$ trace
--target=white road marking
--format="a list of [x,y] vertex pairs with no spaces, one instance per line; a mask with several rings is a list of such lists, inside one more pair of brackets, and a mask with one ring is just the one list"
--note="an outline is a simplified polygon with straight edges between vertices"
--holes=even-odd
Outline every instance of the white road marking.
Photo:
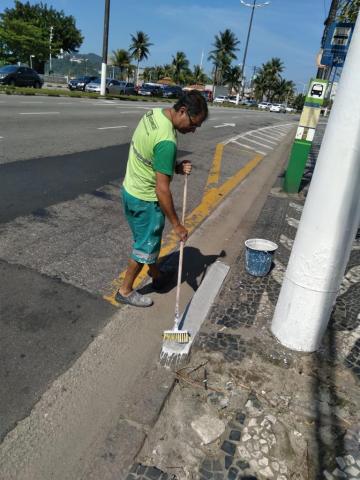
[[122,109],[121,113],[124,114],[137,114],[140,112],[136,111],[123,111]]
[[261,132],[261,134],[262,136],[277,140],[279,140],[283,137],[280,137],[280,136],[276,134],[272,134],[267,132]]
[[20,115],[45,115],[58,114],[61,112],[19,112]]
[[[241,134],[239,134],[234,137],[232,137],[222,143],[225,145],[236,140],[241,138],[250,133],[256,133],[254,132],[260,133],[267,132],[275,126],[271,125],[266,127],[261,127],[261,128],[248,131]],[[289,125],[289,129],[291,125],[292,126],[296,126],[296,122],[291,122],[293,123],[283,124],[280,126],[284,126]],[[276,132],[276,135],[280,135],[281,134]]]
[[265,154],[267,153],[260,150],[255,149],[255,148],[239,142],[235,140],[231,143],[234,143],[240,146],[244,147],[248,149],[256,152],[263,155],[267,155]]
[[223,123],[225,124],[215,126],[212,128],[222,128],[227,126],[234,127],[237,125],[233,123]]
[[249,141],[249,142],[257,144],[268,149],[273,150],[273,147],[272,147],[268,145],[266,145],[260,142],[256,141],[252,139],[247,136],[245,137],[244,135],[243,140]]
[[249,135],[248,133],[248,136],[252,136],[268,143],[270,143],[274,145],[276,145],[279,143],[268,139],[269,138],[264,138],[263,134],[250,133]]
[[3,139],[5,137],[0,136],[0,139]]
[[97,129],[101,130],[112,129],[124,128],[128,128],[128,126],[112,126],[108,127],[100,127]]

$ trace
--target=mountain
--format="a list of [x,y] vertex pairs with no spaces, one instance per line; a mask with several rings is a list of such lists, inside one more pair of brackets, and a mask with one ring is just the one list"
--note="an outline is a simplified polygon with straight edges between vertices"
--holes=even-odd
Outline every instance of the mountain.
[[[55,75],[60,75],[72,77],[83,75],[98,75],[101,71],[102,57],[94,53],[82,54],[77,53],[75,54],[67,54],[67,53],[60,57],[52,59],[52,70]],[[45,69],[46,73],[49,69],[49,63],[47,62]]]

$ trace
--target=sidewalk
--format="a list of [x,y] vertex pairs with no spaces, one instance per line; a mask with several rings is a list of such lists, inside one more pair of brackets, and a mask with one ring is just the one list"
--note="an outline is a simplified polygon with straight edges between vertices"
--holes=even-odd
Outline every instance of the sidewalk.
[[[145,479],[255,480],[270,479],[284,480],[297,479],[360,479],[360,397],[358,393],[360,375],[360,237],[356,237],[346,272],[325,338],[318,352],[311,354],[295,353],[281,346],[271,334],[269,329],[304,203],[306,191],[298,195],[284,195],[276,185],[271,191],[251,236],[273,240],[280,246],[275,257],[275,265],[270,274],[262,278],[251,277],[245,271],[243,250],[232,267],[226,282],[201,331],[188,365],[176,373],[178,381],[175,387],[126,480]],[[308,166],[313,167],[324,128],[320,125]]]

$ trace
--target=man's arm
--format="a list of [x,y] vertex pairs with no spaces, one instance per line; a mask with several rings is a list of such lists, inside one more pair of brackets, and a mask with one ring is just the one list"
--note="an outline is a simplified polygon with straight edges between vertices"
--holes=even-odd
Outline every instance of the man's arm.
[[170,182],[171,178],[167,175],[156,171],[156,194],[161,208],[164,213],[172,225],[175,232],[179,237],[181,241],[186,241],[188,234],[187,230],[180,222],[175,210],[172,195],[170,188]]

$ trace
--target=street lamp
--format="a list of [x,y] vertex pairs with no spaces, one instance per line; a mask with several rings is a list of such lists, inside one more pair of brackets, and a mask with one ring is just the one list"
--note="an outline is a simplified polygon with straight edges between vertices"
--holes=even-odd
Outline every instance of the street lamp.
[[30,55],[29,60],[30,58],[30,68],[32,68],[32,58],[35,58],[35,55]]
[[252,9],[249,25],[246,43],[242,65],[242,92],[241,96],[243,97],[244,96],[245,84],[245,75],[244,77],[246,59],[248,48],[250,36],[253,20],[255,8],[259,8],[264,7],[270,4],[270,1],[266,1],[265,3],[257,4],[257,0],[253,0],[253,4],[246,3],[245,1],[241,0],[240,1],[241,4]]

